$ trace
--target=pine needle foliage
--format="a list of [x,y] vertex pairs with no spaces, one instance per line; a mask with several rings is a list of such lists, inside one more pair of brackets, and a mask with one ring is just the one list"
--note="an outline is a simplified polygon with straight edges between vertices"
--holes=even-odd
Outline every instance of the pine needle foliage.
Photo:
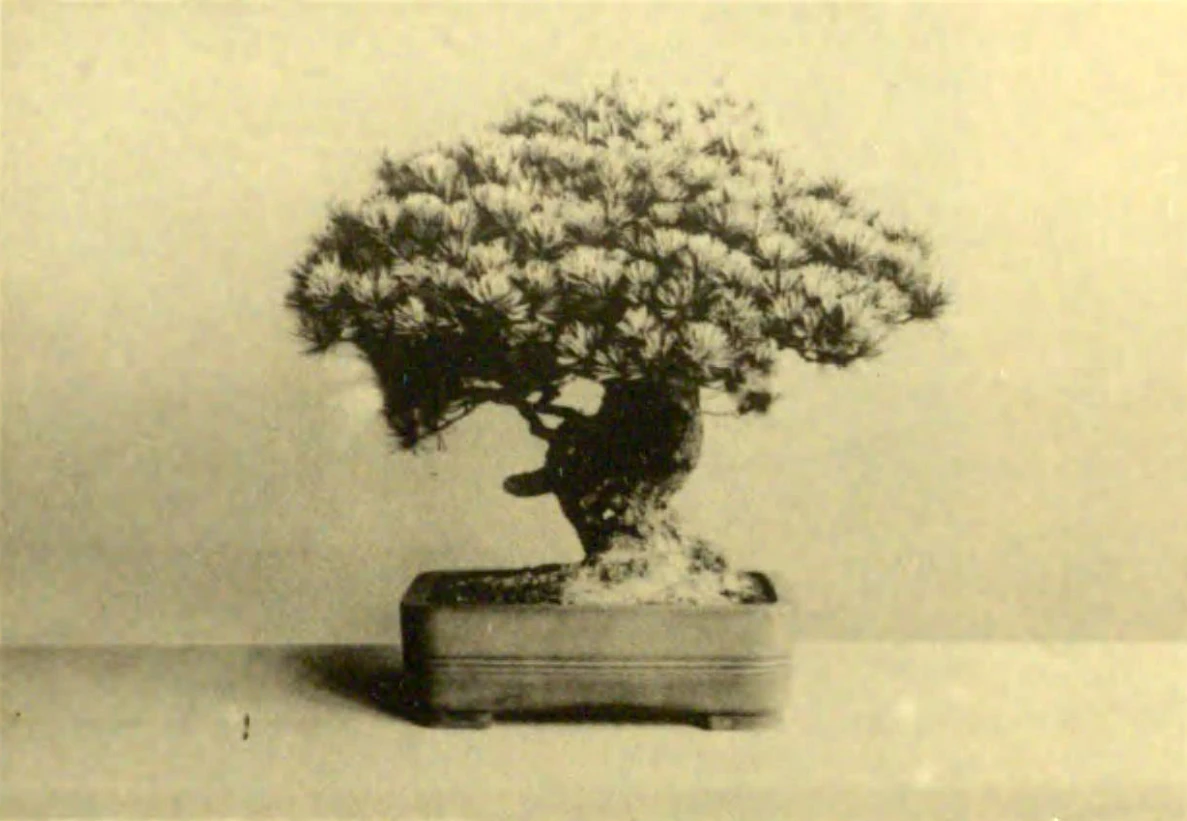
[[839,366],[876,355],[886,334],[905,323],[936,318],[948,296],[931,271],[929,246],[921,235],[860,205],[842,183],[791,169],[771,146],[756,107],[725,94],[686,104],[617,80],[576,98],[541,96],[478,136],[378,164],[375,188],[357,204],[337,207],[292,273],[287,305],[297,313],[300,334],[314,353],[352,343],[374,367],[385,397],[385,416],[403,446],[411,448],[488,402],[502,402],[526,412],[545,407],[573,379],[717,388],[734,396],[739,412],[764,411],[772,401],[769,380],[782,350],[811,362]]

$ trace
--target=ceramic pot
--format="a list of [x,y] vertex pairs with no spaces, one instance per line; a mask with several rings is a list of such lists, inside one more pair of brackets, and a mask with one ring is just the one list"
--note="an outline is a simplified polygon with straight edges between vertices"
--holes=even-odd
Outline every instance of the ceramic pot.
[[769,601],[755,604],[685,605],[445,604],[434,594],[452,581],[500,571],[438,571],[421,574],[413,581],[400,606],[407,696],[426,719],[440,726],[487,727],[495,716],[535,717],[656,719],[685,718],[715,730],[777,724],[788,696],[794,611],[779,580],[768,574],[751,574],[767,591]]

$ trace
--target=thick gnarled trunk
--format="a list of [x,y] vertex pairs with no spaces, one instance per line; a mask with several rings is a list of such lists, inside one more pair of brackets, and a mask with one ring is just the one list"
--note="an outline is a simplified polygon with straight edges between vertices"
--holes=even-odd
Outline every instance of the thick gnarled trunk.
[[592,416],[572,416],[551,434],[544,468],[508,478],[507,491],[520,496],[554,495],[576,531],[586,556],[583,562],[531,570],[519,583],[530,587],[535,582],[556,587],[556,600],[562,603],[592,603],[612,605],[742,602],[761,600],[762,592],[747,574],[730,570],[721,554],[706,540],[683,533],[670,503],[699,461],[703,432],[698,391],[636,382],[607,384],[599,411]]
[[569,421],[558,429],[548,451],[545,468],[550,489],[557,497],[563,512],[575,527],[588,560],[593,560],[615,547],[633,543],[641,546],[659,531],[666,531],[671,538],[678,538],[669,509],[670,498],[682,487],[699,460],[703,431],[697,389],[682,392],[668,386],[637,382],[608,384],[597,415]]

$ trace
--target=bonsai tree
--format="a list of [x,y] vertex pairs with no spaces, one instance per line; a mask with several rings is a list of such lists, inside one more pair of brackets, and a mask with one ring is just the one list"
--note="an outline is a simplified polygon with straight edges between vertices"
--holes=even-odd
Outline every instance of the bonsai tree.
[[[355,205],[334,207],[326,227],[292,271],[287,302],[312,353],[351,344],[372,367],[383,398],[383,413],[401,448],[414,449],[488,403],[513,407],[548,448],[542,469],[508,479],[507,490],[518,495],[552,494],[576,531],[585,555],[581,562],[526,571],[512,588],[555,600],[623,599],[641,601],[745,599],[756,593],[709,543],[684,532],[669,502],[697,464],[702,442],[702,391],[718,390],[732,398],[738,414],[766,412],[774,397],[769,380],[783,351],[820,365],[840,367],[876,355],[886,334],[905,323],[937,317],[947,298],[928,268],[929,247],[920,235],[861,206],[841,183],[789,168],[769,143],[755,107],[724,94],[692,104],[647,95],[635,86],[615,81],[580,98],[541,97],[479,136],[379,164],[375,189]],[[591,412],[565,400],[568,388],[579,381],[601,385],[600,405]]]

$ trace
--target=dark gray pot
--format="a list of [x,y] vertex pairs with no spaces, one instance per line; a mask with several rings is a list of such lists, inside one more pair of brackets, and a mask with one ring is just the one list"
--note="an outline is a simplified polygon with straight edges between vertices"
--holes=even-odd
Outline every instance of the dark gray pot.
[[432,590],[441,582],[491,571],[441,571],[422,574],[414,580],[400,605],[407,694],[424,717],[441,726],[487,727],[495,714],[524,717],[691,718],[712,729],[762,726],[778,722],[789,689],[793,611],[782,584],[769,574],[752,574],[772,591],[772,603],[722,606],[658,605],[619,606],[574,605],[441,604],[433,601]]

